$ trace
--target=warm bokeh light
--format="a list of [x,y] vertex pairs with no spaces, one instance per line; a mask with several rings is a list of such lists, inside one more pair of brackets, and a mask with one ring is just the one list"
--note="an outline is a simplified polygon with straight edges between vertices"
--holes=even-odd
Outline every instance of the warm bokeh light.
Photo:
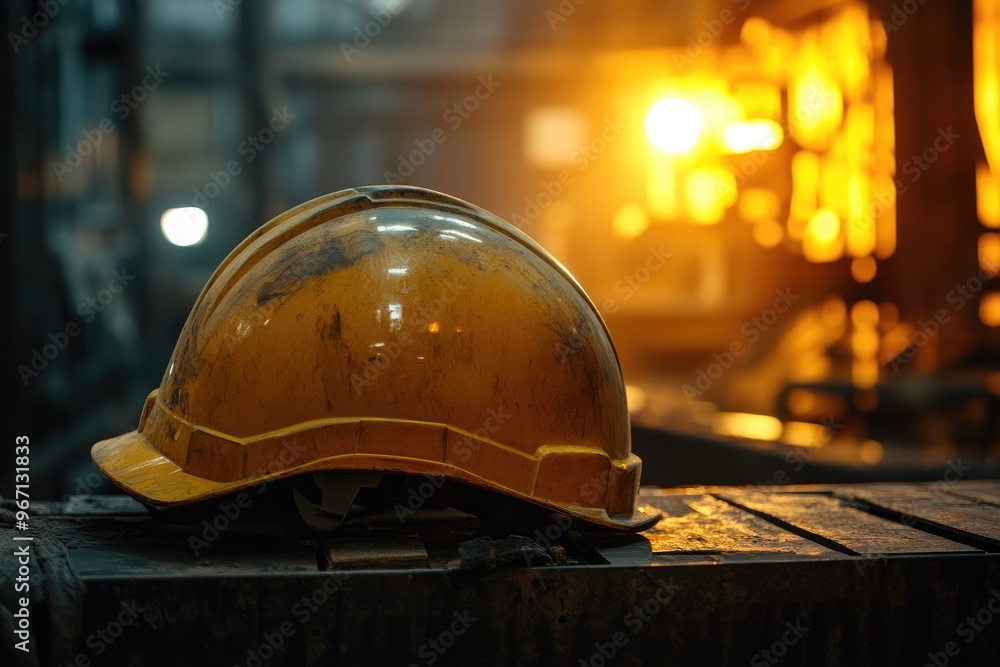
[[703,224],[712,224],[723,220],[726,209],[735,204],[737,189],[733,173],[723,168],[695,169],[688,176],[685,182],[685,195],[688,206],[688,211],[693,221]]
[[857,327],[864,326],[871,326],[877,324],[879,320],[879,307],[875,302],[868,300],[863,300],[854,304],[851,309],[851,320],[853,325]]
[[824,325],[830,328],[835,328],[843,325],[847,316],[847,309],[844,300],[840,297],[832,297],[822,304],[821,314]]
[[698,140],[702,126],[702,120],[698,110],[691,102],[677,98],[667,98],[655,103],[647,115],[645,124],[648,135],[655,146],[666,152],[677,154],[684,153],[692,149]]
[[768,118],[774,120],[779,119],[782,111],[781,90],[772,83],[753,82],[740,84],[734,88],[734,94],[748,116],[756,118]]
[[974,12],[972,49],[973,55],[974,101],[975,115],[988,165],[995,180],[1000,172],[1000,0],[973,0]]
[[717,434],[727,436],[763,440],[776,440],[781,436],[783,429],[783,423],[775,417],[758,414],[728,412],[721,412],[716,415],[713,429]]
[[837,65],[821,49],[813,37],[807,37],[803,42],[799,55],[792,63],[793,69],[789,92],[789,127],[791,136],[801,146],[813,149],[826,149],[834,132],[840,125],[843,115],[843,95],[840,87],[829,69]]
[[825,442],[829,441],[831,436],[829,430],[824,425],[807,422],[802,422],[790,421],[783,424],[783,429],[780,440],[786,444],[802,447],[821,448]]
[[977,211],[980,222],[987,227],[1000,228],[1000,176],[993,174],[988,164],[980,163],[976,169]]
[[894,302],[883,302],[879,304],[879,324],[883,331],[888,331],[899,325],[899,308]]
[[983,324],[992,327],[1000,327],[1000,292],[993,292],[983,296],[979,306],[980,318]]
[[795,227],[793,221],[801,221],[803,224],[811,218],[817,208],[820,170],[819,159],[815,153],[808,151],[800,151],[793,156],[791,166],[793,187],[790,208],[789,234],[794,238],[801,238],[802,227]]
[[643,388],[636,385],[625,384],[627,406],[630,414],[635,414],[639,412],[645,407],[647,400],[646,392]]
[[884,449],[881,443],[874,440],[870,440],[863,443],[859,450],[859,457],[863,463],[870,465],[878,464],[882,461],[884,454]]
[[803,254],[809,260],[815,262],[821,262],[834,261],[842,255],[841,223],[836,213],[828,209],[819,209],[806,226],[803,236]]
[[774,220],[761,220],[754,224],[753,234],[755,242],[762,247],[767,248],[777,247],[782,242],[784,235],[784,231],[782,226]]
[[794,389],[788,393],[787,400],[787,404],[790,411],[796,415],[802,415],[807,414],[814,410],[817,402],[814,393],[803,389]]
[[648,153],[647,186],[647,204],[652,215],[662,219],[673,219],[678,217],[680,212],[680,205],[678,194],[676,156],[651,147]]
[[871,281],[875,278],[877,271],[877,263],[874,257],[870,256],[855,258],[851,263],[851,274],[855,281],[859,283],[867,283]]
[[161,229],[166,239],[174,245],[184,247],[194,245],[202,241],[207,232],[208,224],[208,217],[205,211],[196,207],[166,209],[161,216]]
[[768,220],[774,220],[778,218],[781,210],[781,204],[777,194],[772,190],[761,188],[746,188],[741,191],[738,204],[739,215],[744,219],[749,221]]
[[743,153],[755,150],[771,150],[780,146],[784,138],[781,126],[773,120],[759,119],[757,120],[731,124],[724,132],[724,142],[727,149],[734,153]]
[[649,217],[645,209],[641,206],[637,204],[628,204],[620,209],[616,214],[613,221],[613,228],[616,234],[626,239],[631,239],[636,237],[643,233],[649,225]]
[[568,106],[545,106],[529,110],[526,115],[524,125],[524,152],[526,160],[537,167],[545,169],[557,169],[570,165],[580,146],[586,143],[588,130],[586,116],[580,108]]
[[853,331],[851,337],[852,350],[858,355],[866,359],[876,357],[881,340],[874,327],[863,327]]
[[826,244],[831,243],[838,238],[840,231],[840,223],[836,214],[829,210],[824,209],[818,212],[810,222],[807,230],[817,242]]
[[1000,275],[1000,233],[995,233],[991,232],[981,234],[978,241],[978,254],[979,266],[986,275],[993,277]]
[[1000,396],[1000,371],[996,371],[989,374],[987,378],[987,388],[994,396]]

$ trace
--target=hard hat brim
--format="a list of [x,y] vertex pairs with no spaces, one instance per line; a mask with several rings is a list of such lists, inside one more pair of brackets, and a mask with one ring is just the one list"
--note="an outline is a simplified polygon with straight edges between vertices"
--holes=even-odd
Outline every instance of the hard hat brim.
[[[360,470],[394,473],[414,474],[415,460],[395,460],[391,457],[363,456],[319,460],[295,467],[236,481],[222,482],[203,478],[189,473],[147,441],[142,432],[134,431],[97,443],[92,448],[92,457],[99,470],[124,491],[144,502],[155,507],[173,507],[212,499],[280,479],[308,472],[323,470],[351,471]],[[438,464],[427,468],[425,474],[444,474],[451,478],[517,497],[540,506],[569,515],[586,523],[627,532],[636,532],[648,529],[659,521],[660,513],[649,513],[640,507],[630,516],[611,516],[605,511],[591,508],[569,507],[520,494],[511,494],[511,490],[477,477],[473,477],[456,468],[446,471]]]

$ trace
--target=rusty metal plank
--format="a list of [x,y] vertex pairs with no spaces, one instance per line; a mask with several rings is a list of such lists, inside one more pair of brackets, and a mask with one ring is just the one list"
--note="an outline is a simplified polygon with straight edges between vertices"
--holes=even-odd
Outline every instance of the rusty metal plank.
[[663,518],[657,525],[643,533],[650,543],[654,554],[726,554],[753,553],[784,554],[789,556],[830,557],[838,555],[833,551],[801,536],[783,529],[756,516],[706,494],[688,496],[666,495],[645,495],[643,500],[663,513]]
[[[835,492],[835,496],[863,503],[871,508],[899,521],[936,532],[947,537],[967,542],[983,549],[993,551],[1000,550],[1000,507],[972,498],[961,497],[953,492],[950,484],[945,491],[931,486],[917,486],[890,485],[866,488],[856,488]],[[956,484],[953,489],[961,493],[961,487]]]
[[822,494],[796,493],[773,493],[734,490],[716,494],[721,499],[782,523],[822,543],[854,555],[887,554],[959,553],[975,553],[979,550],[897,522],[867,513],[841,499]]

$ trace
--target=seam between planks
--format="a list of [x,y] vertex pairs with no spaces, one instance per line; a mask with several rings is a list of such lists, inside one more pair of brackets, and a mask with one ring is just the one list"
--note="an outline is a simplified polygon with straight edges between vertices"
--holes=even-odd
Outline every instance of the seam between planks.
[[850,556],[858,556],[862,555],[835,541],[802,528],[762,511],[756,510],[719,494],[712,493],[711,496],[734,507],[760,518],[784,530],[809,540],[833,551]]

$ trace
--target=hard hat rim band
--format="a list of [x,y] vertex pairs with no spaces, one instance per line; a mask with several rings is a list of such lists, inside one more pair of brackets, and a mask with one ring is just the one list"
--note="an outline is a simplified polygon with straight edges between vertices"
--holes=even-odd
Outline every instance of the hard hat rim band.
[[[177,470],[219,489],[242,488],[309,470],[379,470],[417,474],[440,474],[494,489],[604,525],[623,525],[635,518],[634,495],[642,468],[638,458],[632,454],[627,460],[612,460],[605,451],[592,446],[546,444],[529,453],[446,424],[399,419],[356,417],[315,420],[268,433],[236,437],[186,422],[159,399],[157,389],[148,396],[135,436]],[[108,456],[103,456],[99,466],[131,492],[139,492],[154,504],[170,505],[194,501],[201,492],[200,485],[189,492],[174,491],[158,495],[153,481],[145,491],[128,486],[120,469],[115,478]],[[112,443],[119,439],[104,440],[93,447],[95,460]],[[498,479],[497,470],[508,471]],[[406,461],[402,468],[392,466]]]

